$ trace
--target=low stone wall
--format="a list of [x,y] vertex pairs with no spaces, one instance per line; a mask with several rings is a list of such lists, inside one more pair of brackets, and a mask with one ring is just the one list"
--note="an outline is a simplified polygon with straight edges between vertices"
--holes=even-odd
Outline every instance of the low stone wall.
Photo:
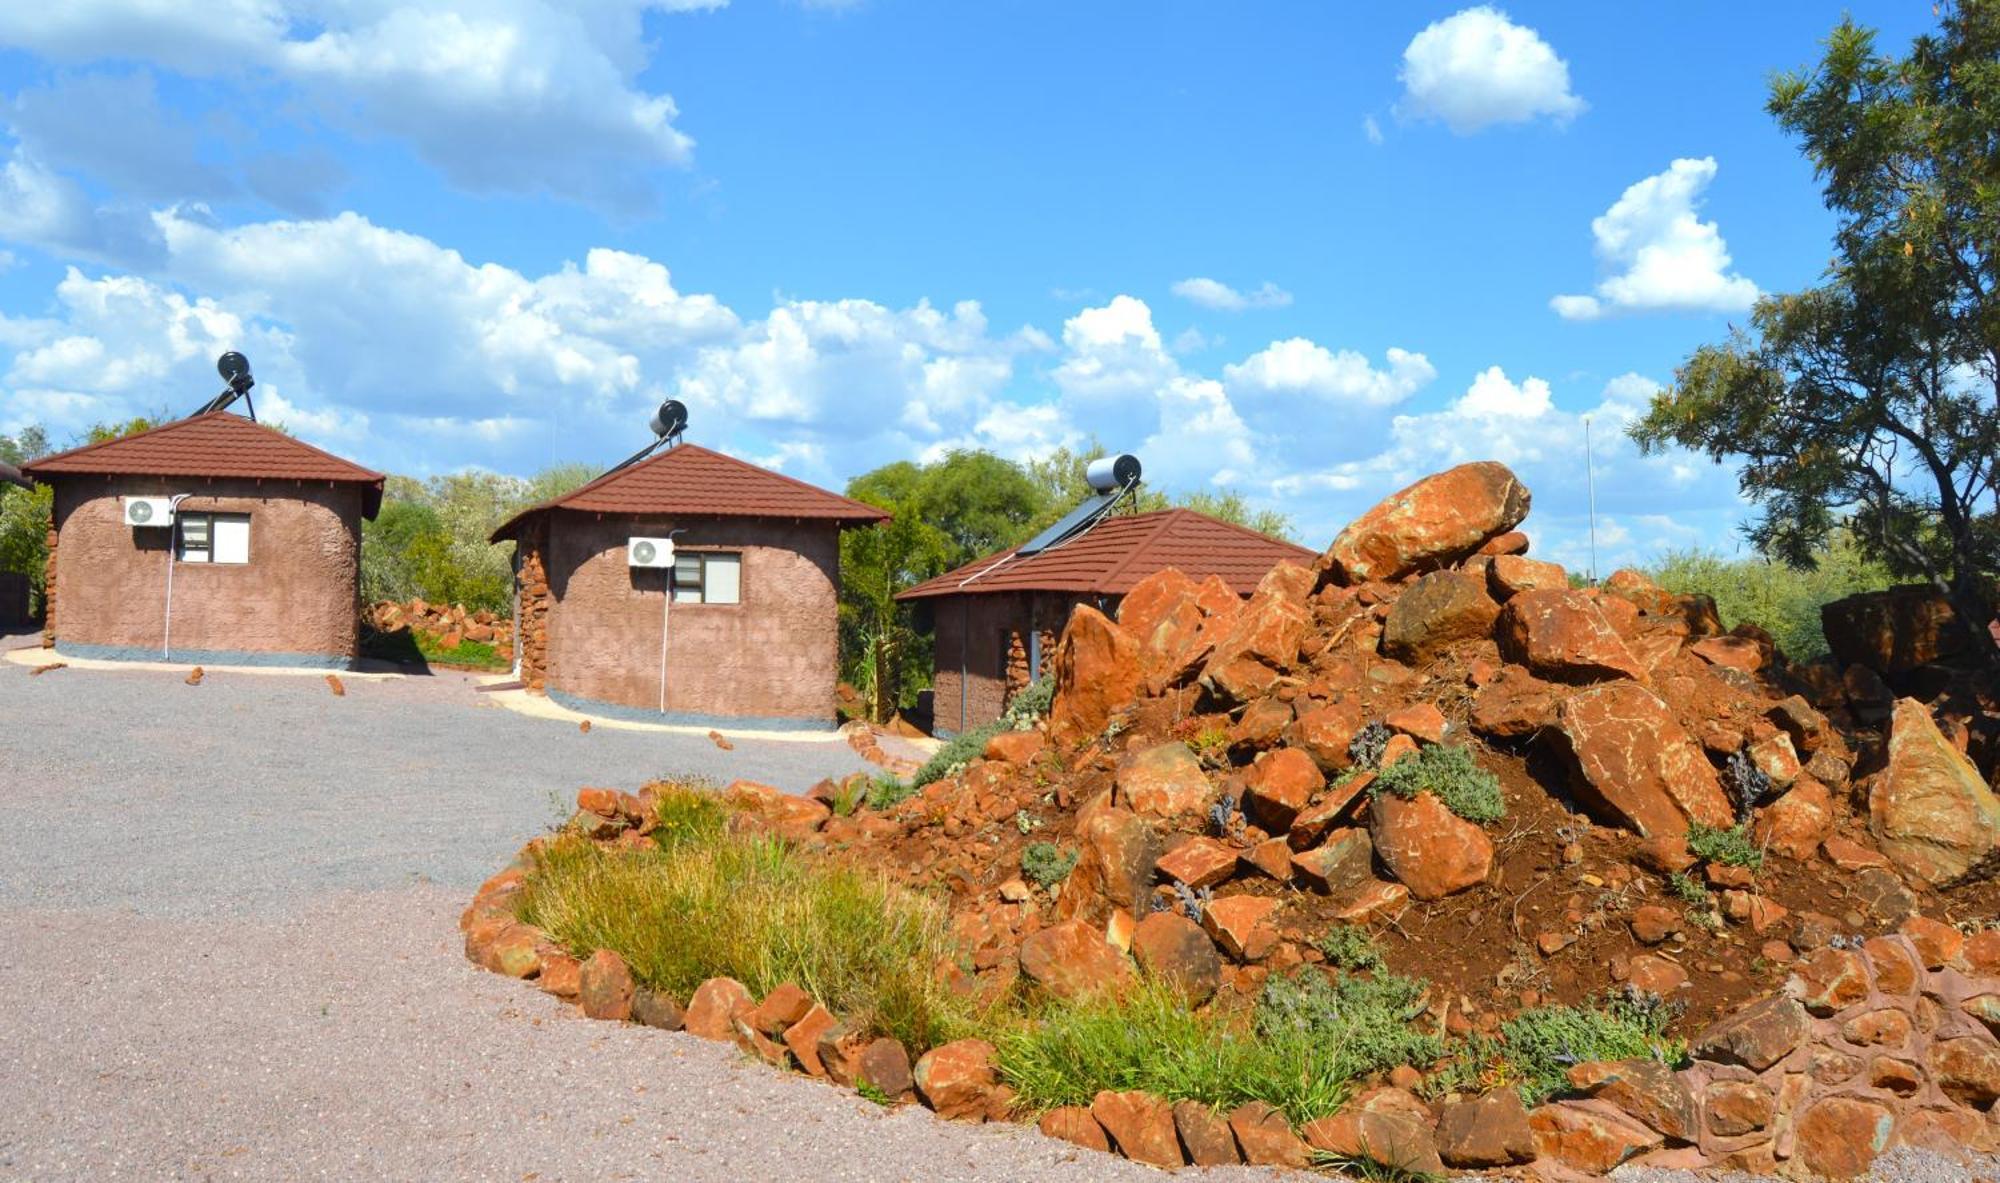
[[[1250,1102],[1225,1113],[1140,1092],[1100,1092],[1089,1105],[1053,1109],[1037,1118],[1043,1134],[1163,1167],[1244,1163],[1304,1168],[1329,1157],[1368,1158],[1411,1173],[1522,1167],[1548,1179],[1601,1175],[1621,1165],[1743,1170],[1802,1179],[1856,1177],[1888,1149],[1907,1145],[1962,1159],[2000,1147],[2000,928],[1966,934],[1919,916],[1891,935],[1830,943],[1803,959],[1781,992],[1745,1006],[1693,1037],[1688,1065],[1678,1069],[1650,1060],[1578,1063],[1569,1071],[1569,1094],[1529,1109],[1510,1087],[1479,1096],[1419,1097],[1425,1079],[1414,1067],[1397,1068],[1384,1083],[1361,1089],[1339,1113],[1296,1128],[1266,1103]],[[975,1121],[1022,1120],[988,1041],[969,1039],[913,1050],[845,1023],[795,984],[780,985],[760,1000],[735,979],[710,978],[684,1002],[640,987],[618,953],[602,948],[579,960],[515,916],[514,903],[533,865],[538,839],[480,889],[460,920],[468,959],[575,1003],[588,1018],[635,1022],[733,1043],[765,1062],[900,1103],[921,1103],[946,1118]],[[831,817],[823,803],[740,781],[725,796],[750,822],[792,840],[809,840]],[[572,826],[609,845],[650,846],[651,809],[640,796],[586,788]]]

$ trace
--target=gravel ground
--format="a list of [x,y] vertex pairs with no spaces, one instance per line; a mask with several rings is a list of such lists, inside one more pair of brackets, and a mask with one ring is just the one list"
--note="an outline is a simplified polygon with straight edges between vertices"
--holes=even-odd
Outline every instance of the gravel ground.
[[[455,921],[470,889],[557,812],[553,802],[589,782],[626,786],[666,770],[756,778],[794,788],[856,764],[844,746],[742,742],[725,754],[701,738],[573,729],[481,705],[464,678],[348,684],[338,700],[318,680],[218,675],[191,689],[177,675],[59,671],[32,680],[22,668],[0,664],[0,1116],[0,1179],[775,1180],[1149,1180],[1158,1172],[1049,1140],[1029,1129],[940,1123],[921,1110],[882,1111],[850,1094],[745,1062],[735,1049],[676,1034],[588,1021],[529,986],[476,970],[463,960]],[[1880,1177],[1939,1183],[1970,1176],[1935,1159],[1900,1155]],[[1183,1174],[1216,1181],[1276,1178],[1267,1172],[1238,1169]],[[1688,1179],[1649,1171],[1645,1183]]]

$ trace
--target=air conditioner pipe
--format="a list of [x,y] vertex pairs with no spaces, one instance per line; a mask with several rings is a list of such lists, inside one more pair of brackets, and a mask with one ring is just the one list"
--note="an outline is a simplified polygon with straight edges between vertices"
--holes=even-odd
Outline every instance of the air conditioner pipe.
[[162,660],[170,660],[170,646],[173,579],[176,557],[177,544],[181,529],[178,512],[181,502],[192,495],[179,493],[170,498],[170,514],[169,545],[167,549],[168,574],[166,586],[165,614],[163,624]]
[[[669,616],[672,597],[675,587],[675,563],[669,563],[664,569],[664,588],[662,622],[662,641],[660,665],[660,713],[664,716],[667,712],[667,674],[669,643]],[[685,532],[685,528],[678,528],[669,531],[666,536],[669,542],[679,533]]]

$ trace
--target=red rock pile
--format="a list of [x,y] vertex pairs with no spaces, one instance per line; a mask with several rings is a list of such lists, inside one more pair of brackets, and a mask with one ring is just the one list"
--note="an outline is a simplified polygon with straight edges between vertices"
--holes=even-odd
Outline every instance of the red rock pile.
[[406,602],[382,601],[371,606],[367,613],[368,622],[379,632],[390,634],[406,629],[426,634],[442,649],[454,649],[466,641],[493,645],[497,656],[504,661],[513,657],[513,635],[511,621],[486,609],[469,611],[462,604],[434,605],[420,598]]
[[[1510,1091],[1417,1099],[1431,1065],[1411,1065],[1363,1092],[1339,1114],[1298,1130],[1256,1105],[1205,1118],[1146,1095],[1116,1093],[1043,1117],[1044,1132],[1151,1162],[1290,1162],[1367,1147],[1411,1171],[1537,1162],[1596,1173],[1628,1160],[1853,1174],[1889,1145],[1993,1147],[2000,1139],[1999,934],[2000,804],[1990,786],[1996,750],[1975,740],[2000,703],[1975,691],[1949,714],[1892,694],[1860,665],[1834,674],[1792,667],[1754,625],[1724,632],[1709,600],[1671,595],[1634,571],[1579,589],[1559,566],[1526,557],[1528,493],[1503,466],[1482,462],[1417,482],[1355,521],[1312,569],[1280,565],[1246,602],[1168,570],[1139,584],[1111,616],[1079,607],[1055,648],[1055,703],[1040,731],[998,735],[976,762],[886,811],[840,816],[819,802],[736,786],[736,799],[773,831],[928,889],[948,889],[966,963],[946,969],[967,992],[1115,993],[1142,972],[1179,982],[1195,1006],[1252,998],[1270,975],[1325,963],[1317,940],[1339,924],[1369,925],[1392,968],[1432,982],[1424,1025],[1493,1036],[1516,1011],[1553,1003],[1588,1004],[1618,986],[1682,1007],[1696,1062],[1678,1073],[1645,1062],[1576,1065],[1569,1095],[1528,1111]],[[1410,788],[1403,760],[1422,770],[1452,746],[1497,780],[1506,816],[1484,822],[1443,784]],[[491,917],[474,957],[497,967],[510,930]],[[1068,875],[1031,876],[1053,850],[1075,857]]]

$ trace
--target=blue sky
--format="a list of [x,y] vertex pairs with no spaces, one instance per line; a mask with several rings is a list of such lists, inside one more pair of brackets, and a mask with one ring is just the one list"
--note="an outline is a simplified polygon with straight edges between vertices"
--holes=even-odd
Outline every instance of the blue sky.
[[[1698,456],[1637,457],[1621,428],[1691,349],[1741,323],[1754,296],[1811,284],[1826,264],[1830,227],[1809,168],[1762,110],[1771,71],[1809,64],[1843,8],[1826,4],[1504,5],[794,3],[775,0],[229,0],[205,6],[71,0],[0,10],[0,432],[39,421],[61,440],[95,420],[197,405],[214,391],[213,356],[234,347],[253,358],[265,415],[362,462],[415,476],[472,466],[523,474],[560,460],[614,461],[642,442],[649,408],[670,394],[691,404],[692,438],[834,487],[877,463],[980,445],[1020,458],[1092,436],[1142,456],[1156,485],[1232,489],[1291,514],[1302,542],[1322,546],[1348,517],[1424,471],[1491,455],[1513,464],[1534,491],[1538,553],[1587,565],[1583,417],[1597,451],[1600,567],[1641,560],[1668,546],[1737,547],[1734,475]],[[1932,20],[1928,2],[1849,5],[1897,53]]]

